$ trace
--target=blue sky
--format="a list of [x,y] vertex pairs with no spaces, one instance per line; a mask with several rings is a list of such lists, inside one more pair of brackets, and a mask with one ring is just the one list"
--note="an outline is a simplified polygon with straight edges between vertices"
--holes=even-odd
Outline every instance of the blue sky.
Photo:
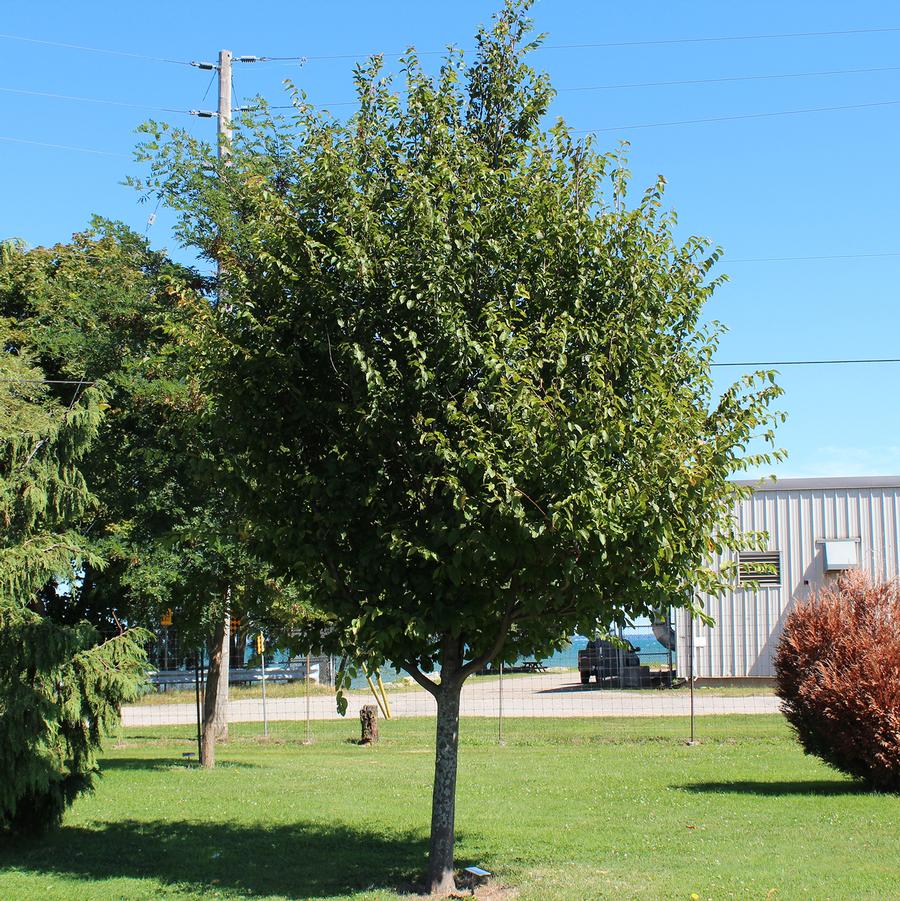
[[[553,110],[577,129],[598,129],[601,147],[629,139],[636,191],[662,172],[684,233],[706,234],[727,250],[722,269],[732,278],[711,303],[709,314],[731,328],[721,346],[720,361],[900,357],[898,306],[900,178],[900,9],[892,2],[758,2],[751,4],[538,0],[532,13],[549,46],[532,57],[560,91]],[[208,74],[189,66],[0,38],[0,137],[99,150],[101,155],[0,139],[0,237],[23,237],[31,246],[66,240],[97,211],[144,231],[150,211],[121,180],[140,171],[130,158],[136,125],[152,115],[212,136],[215,121],[139,108],[58,99],[13,91],[40,92],[183,110],[216,105]],[[470,48],[476,25],[489,19],[498,2],[258,2],[252,5],[232,3],[76,4],[52,2],[6,6],[0,33],[183,61],[213,59],[222,46],[240,54],[308,57],[308,62],[235,66],[236,101],[260,93],[277,103],[283,78],[291,78],[318,103],[329,105],[352,99],[351,58],[316,58],[403,50],[410,43],[427,52],[451,43]],[[783,476],[900,474],[900,418],[894,413],[900,390],[900,364],[786,368],[781,373],[788,422],[778,434],[791,457],[773,471]],[[839,74],[580,90],[601,86],[827,72]],[[857,30],[862,33],[738,40],[653,43],[685,39]],[[858,108],[677,125],[657,124],[849,105]],[[169,232],[172,220],[163,210],[148,231],[155,245],[177,251]],[[770,261],[775,257],[850,257],[846,259]],[[741,370],[719,369],[720,385]],[[619,44],[605,47],[558,45]]]

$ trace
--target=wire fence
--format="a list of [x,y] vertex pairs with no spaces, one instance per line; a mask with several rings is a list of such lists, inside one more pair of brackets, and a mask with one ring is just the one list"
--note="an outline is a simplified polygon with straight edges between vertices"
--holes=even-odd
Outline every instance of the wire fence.
[[[702,717],[735,714],[774,714],[780,710],[770,679],[702,681],[693,677],[696,648],[678,648],[670,623],[645,624],[618,630],[611,640],[573,636],[569,646],[544,659],[522,658],[511,664],[490,666],[469,678],[462,689],[461,716],[495,719],[498,742],[503,740],[504,720],[527,718],[683,717],[686,741],[702,732]],[[226,716],[228,724],[248,724],[241,731],[257,729],[260,738],[297,738],[314,742],[317,723],[340,720],[335,685],[339,659],[315,654],[259,653],[252,636],[245,636],[239,649],[232,649]],[[206,650],[182,646],[174,630],[162,628],[149,654],[152,667],[145,695],[123,709],[122,723],[125,728],[188,727],[176,730],[192,747],[199,739],[208,670]],[[436,707],[433,697],[404,672],[386,666],[377,672],[358,674],[344,693],[347,703],[344,719],[357,722],[363,707],[376,705],[379,718],[435,717]]]

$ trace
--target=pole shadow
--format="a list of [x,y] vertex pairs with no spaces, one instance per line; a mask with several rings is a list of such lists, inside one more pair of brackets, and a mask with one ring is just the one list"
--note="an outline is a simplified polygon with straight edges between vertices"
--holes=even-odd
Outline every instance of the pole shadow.
[[291,899],[323,898],[376,888],[410,889],[425,867],[428,842],[418,834],[381,832],[310,822],[271,825],[263,822],[248,824],[156,820],[148,821],[127,820],[97,824],[96,828],[69,826],[34,840],[16,840],[0,846],[0,869],[10,868],[41,875],[52,874],[89,881],[116,878],[154,879],[165,885],[190,886],[199,896],[217,889],[234,891],[246,896],[281,896]]
[[594,692],[608,690],[607,688],[593,683],[589,684],[576,683],[572,683],[550,688],[539,689],[537,693],[542,694],[573,693]]

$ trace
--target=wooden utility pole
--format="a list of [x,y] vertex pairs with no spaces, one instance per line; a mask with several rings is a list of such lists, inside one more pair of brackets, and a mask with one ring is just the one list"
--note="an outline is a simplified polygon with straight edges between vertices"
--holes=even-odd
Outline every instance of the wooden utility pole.
[[227,719],[226,715],[229,677],[230,621],[226,611],[225,617],[217,624],[210,648],[209,661],[204,698],[201,761],[203,766],[210,768],[215,767],[215,753],[217,741],[227,739]]
[[[227,710],[230,676],[230,657],[231,591],[229,587],[225,592],[225,612],[215,630],[210,651],[210,662],[203,715],[203,735],[201,761],[205,767],[215,766],[215,745],[217,741],[227,740],[228,734]],[[218,81],[218,105],[217,118],[218,156],[223,165],[227,165],[227,159],[230,153],[232,106],[231,76],[232,54],[230,50],[220,50],[217,69]],[[217,257],[217,300],[220,307],[223,302],[222,277],[224,269],[220,253]]]
[[[232,133],[231,125],[232,117],[232,51],[223,49],[219,52],[218,75],[218,155],[220,160],[225,160],[230,153],[229,144]],[[221,273],[221,262],[218,267]]]
[[[218,115],[217,120],[218,158],[226,165],[230,150],[232,111],[232,51],[223,49],[219,52],[218,75]],[[220,672],[219,704],[216,713],[216,724],[217,738],[227,740],[228,733],[227,708],[230,680],[230,655],[231,591],[230,586],[226,591],[226,608],[224,614],[225,626],[221,656],[223,672]],[[223,300],[222,279],[223,267],[220,257],[217,261],[217,298],[220,306]]]

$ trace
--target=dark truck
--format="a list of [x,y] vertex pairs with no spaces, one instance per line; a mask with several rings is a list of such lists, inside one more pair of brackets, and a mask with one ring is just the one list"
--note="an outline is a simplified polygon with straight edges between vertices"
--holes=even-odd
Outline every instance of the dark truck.
[[637,648],[626,640],[623,647],[607,639],[598,638],[589,641],[586,648],[578,652],[578,667],[582,684],[588,684],[592,675],[599,684],[612,683],[621,687],[642,687],[651,685],[650,670],[648,666],[642,666]]

